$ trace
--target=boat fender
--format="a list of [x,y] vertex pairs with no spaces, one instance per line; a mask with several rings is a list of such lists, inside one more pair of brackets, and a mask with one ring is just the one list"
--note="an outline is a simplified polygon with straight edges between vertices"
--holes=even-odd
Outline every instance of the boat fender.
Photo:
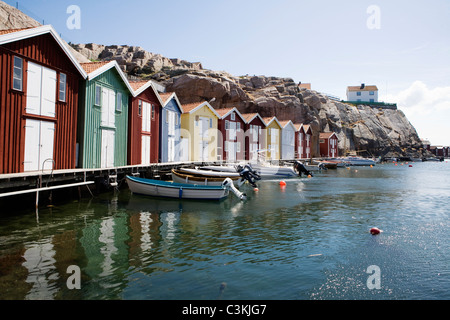
[[384,232],[378,228],[375,227],[370,229],[370,233],[373,235],[378,235],[382,232]]

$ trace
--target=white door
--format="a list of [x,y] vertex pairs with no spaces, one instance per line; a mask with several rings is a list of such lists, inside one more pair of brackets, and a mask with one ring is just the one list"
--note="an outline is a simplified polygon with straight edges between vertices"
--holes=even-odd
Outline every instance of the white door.
[[146,102],[143,102],[142,107],[142,131],[145,132],[151,132],[151,104]]
[[103,129],[102,131],[101,160],[101,168],[105,168],[114,167],[114,163],[115,141],[115,132],[116,131]]
[[115,110],[116,96],[114,91],[110,89],[102,87],[102,93],[101,120],[101,124],[102,126],[111,127],[115,127]]
[[141,151],[142,149],[141,160],[141,164],[147,165],[145,164],[150,164],[151,160],[150,159],[150,152],[151,140],[151,136],[146,135],[142,135],[142,144]]
[[53,122],[34,120],[27,119],[25,127],[25,144],[24,167],[24,171],[35,171],[45,169],[53,169],[53,161],[54,138],[55,125]]
[[26,113],[50,117],[55,117],[56,115],[55,109],[56,103],[57,75],[56,71],[47,68],[31,62],[28,62],[27,75],[27,86],[26,109]]

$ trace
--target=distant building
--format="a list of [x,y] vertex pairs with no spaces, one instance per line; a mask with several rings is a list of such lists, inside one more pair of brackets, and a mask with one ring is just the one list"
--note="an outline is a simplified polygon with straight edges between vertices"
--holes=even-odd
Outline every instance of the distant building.
[[351,86],[347,87],[347,101],[356,102],[378,102],[378,90],[377,86],[373,85],[367,85],[363,84],[360,86]]
[[299,88],[304,88],[310,90],[311,90],[311,83],[301,83],[301,81],[298,85]]
[[325,132],[319,134],[319,138],[320,150],[321,157],[338,157],[338,139],[337,135],[333,132]]

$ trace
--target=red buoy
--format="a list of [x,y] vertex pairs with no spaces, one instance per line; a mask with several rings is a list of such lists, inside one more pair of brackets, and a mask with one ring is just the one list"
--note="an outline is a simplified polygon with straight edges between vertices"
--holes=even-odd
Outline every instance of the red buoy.
[[370,233],[373,235],[377,235],[381,233],[383,231],[378,228],[375,227],[370,229]]
[[284,181],[280,181],[279,185],[280,183],[280,186],[284,187],[282,186],[286,186],[286,182]]

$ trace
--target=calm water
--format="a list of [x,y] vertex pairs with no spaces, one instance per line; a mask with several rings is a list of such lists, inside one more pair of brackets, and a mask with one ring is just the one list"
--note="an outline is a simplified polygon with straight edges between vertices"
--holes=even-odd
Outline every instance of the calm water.
[[[242,202],[233,196],[219,203],[185,201],[157,200],[132,195],[126,190],[39,211],[38,220],[34,212],[15,214],[2,212],[0,219],[0,299],[149,299],[156,300],[275,299],[279,300],[344,299],[450,299],[450,241],[449,237],[450,185],[450,162],[437,163],[414,163],[413,166],[388,164],[373,167],[330,170],[316,175],[312,179],[302,178],[287,180],[287,188],[281,189],[278,181],[263,181],[257,193],[247,186],[248,201]],[[81,290],[69,290],[66,283],[71,274],[66,271],[73,264],[81,269]],[[377,265],[380,271],[380,289],[369,289],[367,267]],[[384,231],[380,236],[373,236],[367,231],[375,225]]]

